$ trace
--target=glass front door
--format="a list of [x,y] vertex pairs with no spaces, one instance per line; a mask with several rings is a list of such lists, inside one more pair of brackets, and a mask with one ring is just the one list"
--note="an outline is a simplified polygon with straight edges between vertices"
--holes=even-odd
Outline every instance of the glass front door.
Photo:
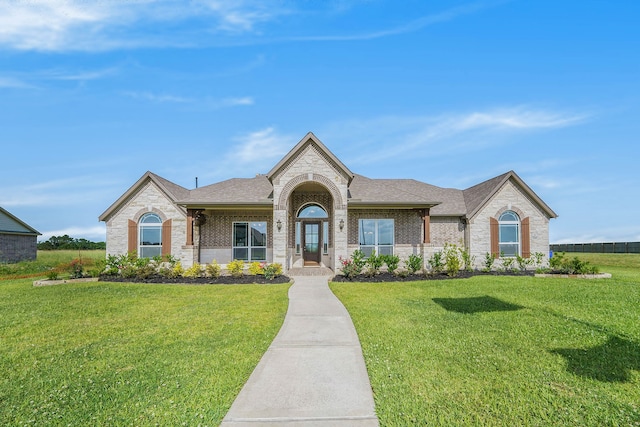
[[303,245],[304,251],[303,257],[305,262],[309,261],[314,262],[320,263],[320,249],[321,245],[320,238],[320,222],[304,222],[304,241]]

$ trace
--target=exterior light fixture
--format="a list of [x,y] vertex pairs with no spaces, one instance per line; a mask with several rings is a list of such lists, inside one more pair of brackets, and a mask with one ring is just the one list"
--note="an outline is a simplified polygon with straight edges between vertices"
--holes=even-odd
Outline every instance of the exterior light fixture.
[[341,219],[339,223],[339,227],[342,232],[343,229],[345,224],[344,219]]
[[277,226],[278,231],[281,231],[282,227],[282,223],[280,219],[278,219],[276,224]]

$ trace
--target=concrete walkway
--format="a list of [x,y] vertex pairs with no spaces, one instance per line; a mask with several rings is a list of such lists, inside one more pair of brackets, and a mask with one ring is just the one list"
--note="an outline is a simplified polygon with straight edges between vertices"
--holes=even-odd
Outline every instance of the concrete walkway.
[[342,304],[329,289],[327,276],[295,276],[295,282],[289,292],[289,306],[282,328],[232,405],[220,426],[226,427],[247,426],[323,426],[378,426],[378,420],[375,414],[373,396],[359,341],[350,316]]

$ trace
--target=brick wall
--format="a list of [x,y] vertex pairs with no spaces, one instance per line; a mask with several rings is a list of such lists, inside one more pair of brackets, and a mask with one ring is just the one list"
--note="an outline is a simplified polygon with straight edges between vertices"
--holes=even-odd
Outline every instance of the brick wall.
[[33,235],[0,234],[0,262],[12,263],[29,260],[35,260],[37,256],[37,236]]

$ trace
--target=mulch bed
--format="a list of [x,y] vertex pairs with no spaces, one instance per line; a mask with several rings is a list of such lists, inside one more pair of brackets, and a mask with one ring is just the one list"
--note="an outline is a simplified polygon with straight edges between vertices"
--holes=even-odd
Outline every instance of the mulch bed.
[[193,278],[181,277],[171,278],[158,275],[145,278],[126,278],[116,275],[101,275],[98,281],[113,282],[142,283],[157,284],[191,284],[195,285],[214,284],[274,284],[287,283],[291,280],[288,276],[282,275],[270,280],[265,279],[263,275],[245,275],[239,278],[223,275],[216,279],[209,277],[203,277]]
[[534,276],[534,271],[492,272],[470,271],[460,271],[457,276],[451,277],[445,273],[435,274],[412,274],[404,277],[386,272],[382,272],[374,276],[370,276],[363,274],[358,275],[352,278],[348,278],[340,274],[336,275],[332,280],[334,282],[371,282],[375,283],[390,282],[406,282],[411,281],[434,280],[463,279],[478,276],[513,276],[517,277]]

